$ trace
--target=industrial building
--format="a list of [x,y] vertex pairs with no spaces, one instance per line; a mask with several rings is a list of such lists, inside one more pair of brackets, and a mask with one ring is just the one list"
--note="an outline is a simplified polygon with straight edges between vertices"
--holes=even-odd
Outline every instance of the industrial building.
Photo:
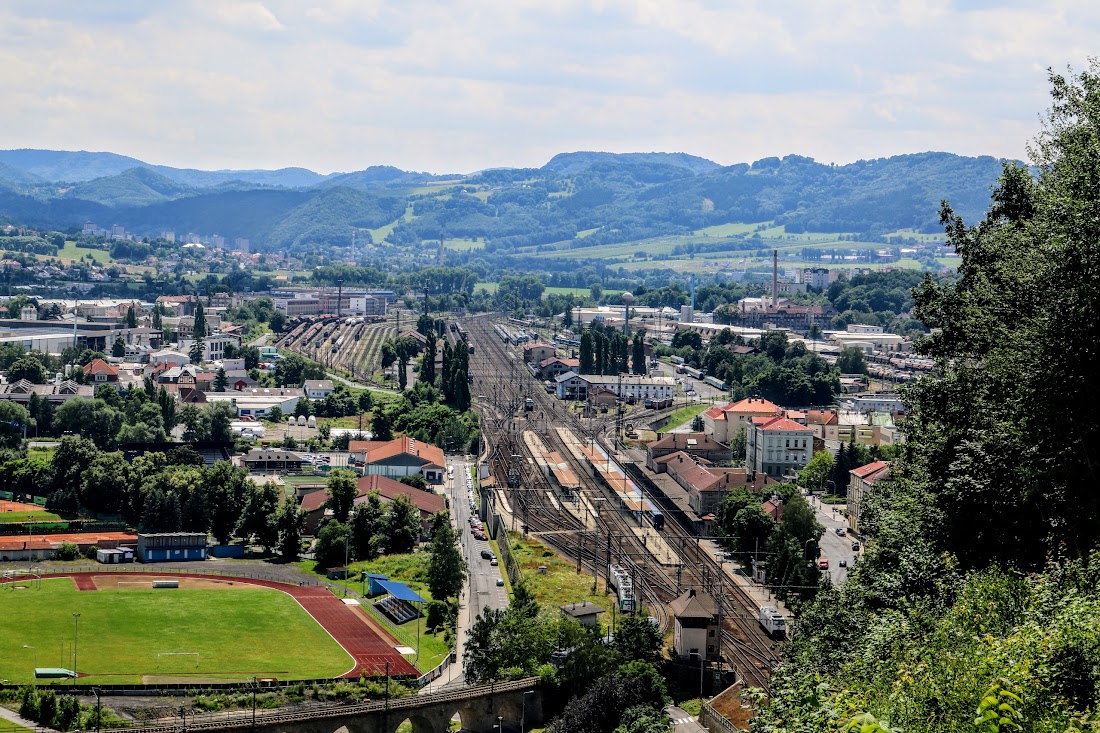
[[142,563],[151,562],[181,561],[190,560],[205,560],[207,556],[207,536],[203,533],[181,533],[137,534],[137,557]]

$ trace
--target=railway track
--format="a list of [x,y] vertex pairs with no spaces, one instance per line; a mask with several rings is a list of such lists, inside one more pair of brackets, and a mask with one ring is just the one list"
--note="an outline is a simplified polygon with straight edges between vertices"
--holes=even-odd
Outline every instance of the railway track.
[[[516,353],[510,353],[489,324],[488,316],[470,318],[470,337],[477,355],[470,361],[476,390],[491,418],[484,422],[488,439],[496,444],[493,472],[503,486],[509,486],[513,512],[522,512],[525,527],[545,534],[540,538],[568,557],[576,557],[579,569],[587,568],[608,580],[609,559],[633,574],[635,591],[665,629],[670,622],[666,605],[684,589],[693,587],[705,590],[717,600],[722,624],[722,660],[732,664],[746,684],[767,689],[771,672],[779,657],[773,642],[757,621],[757,602],[727,576],[722,568],[678,521],[665,522],[661,535],[680,557],[676,568],[663,566],[634,531],[633,524],[618,511],[599,510],[595,529],[591,529],[567,512],[553,509],[546,497],[553,490],[539,468],[527,458],[528,447],[514,435],[525,428],[535,432],[549,450],[558,452],[581,481],[581,492],[592,501],[600,498],[605,506],[617,506],[619,496],[570,451],[552,425],[567,425],[576,435],[595,441],[620,418],[613,414],[586,427],[541,387]],[[534,401],[536,407],[523,418],[515,416],[528,398]],[[645,419],[647,412],[638,412],[631,419]],[[595,534],[591,544],[585,539]]]

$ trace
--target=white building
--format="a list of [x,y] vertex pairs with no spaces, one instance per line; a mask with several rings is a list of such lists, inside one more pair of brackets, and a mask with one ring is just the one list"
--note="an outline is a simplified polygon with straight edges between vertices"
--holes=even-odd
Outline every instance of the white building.
[[[238,336],[217,333],[208,335],[204,338],[204,351],[203,362],[209,362],[218,361],[222,359],[224,355],[226,346],[231,344],[235,347],[240,347],[240,337]],[[189,351],[194,342],[194,339],[181,339],[179,343],[180,349],[189,353]]]
[[354,296],[349,299],[350,312],[357,315],[376,316],[384,316],[386,313],[386,301],[384,298],[369,296]]
[[808,464],[813,452],[813,430],[784,416],[761,417],[753,417],[746,433],[746,466],[749,470],[763,473],[778,478],[789,475],[796,474]]
[[863,413],[874,411],[892,413],[905,412],[905,406],[898,394],[877,394],[873,395],[849,397],[841,403],[849,409]]
[[305,380],[304,387],[306,397],[312,400],[322,399],[334,392],[334,386],[332,380]]
[[571,371],[557,377],[557,395],[559,399],[587,399],[589,390],[599,387],[606,388],[622,399],[643,400],[649,398],[658,399],[673,398],[676,390],[676,380],[666,377],[649,377],[638,375],[603,376],[599,375],[579,375]]
[[705,658],[709,660],[717,659],[719,650],[717,609],[714,599],[707,593],[691,589],[671,601],[669,606],[674,618],[673,648],[676,656],[682,659],[696,659]]
[[261,417],[267,415],[273,407],[278,406],[284,414],[292,413],[303,394],[301,389],[261,389],[257,388],[238,391],[233,391],[221,393],[215,392],[206,393],[206,399],[208,403],[222,402],[229,402],[235,410],[238,417]]

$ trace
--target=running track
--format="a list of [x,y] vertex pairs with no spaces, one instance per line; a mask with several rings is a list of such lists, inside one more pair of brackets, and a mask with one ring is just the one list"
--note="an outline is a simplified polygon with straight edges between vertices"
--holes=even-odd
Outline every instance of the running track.
[[[272,588],[291,595],[353,658],[356,665],[342,677],[359,677],[361,673],[368,676],[385,674],[388,659],[390,676],[420,676],[415,667],[396,651],[393,640],[382,637],[368,625],[358,611],[339,600],[325,587],[312,586],[304,587],[273,581],[208,574],[198,575],[194,574],[180,575],[169,573],[138,572],[125,575],[158,577],[210,579]],[[42,578],[71,577],[78,590],[96,590],[93,580],[95,576],[119,577],[121,573],[59,573],[43,574]]]

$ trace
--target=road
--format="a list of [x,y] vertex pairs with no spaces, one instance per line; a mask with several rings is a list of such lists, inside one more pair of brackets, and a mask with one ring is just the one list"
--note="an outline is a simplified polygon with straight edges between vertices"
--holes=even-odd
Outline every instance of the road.
[[[852,550],[851,544],[855,537],[847,531],[847,520],[831,506],[822,504],[817,497],[807,497],[815,511],[818,522],[825,527],[825,531],[820,542],[821,557],[830,559],[829,575],[835,585],[843,584],[847,578],[847,568],[840,566],[840,560],[844,560],[849,567],[859,553]],[[835,530],[839,528],[845,530],[844,536],[838,535]]]
[[699,724],[695,718],[679,707],[673,706],[667,706],[664,711],[669,715],[675,733],[706,733],[706,728]]
[[453,468],[453,477],[446,477],[444,487],[450,502],[452,518],[456,527],[463,556],[469,569],[469,577],[467,585],[459,600],[456,640],[457,663],[452,664],[435,684],[437,689],[459,687],[465,684],[462,672],[462,654],[468,631],[477,615],[486,605],[495,610],[507,607],[508,603],[507,588],[496,583],[501,577],[501,567],[491,565],[491,561],[481,557],[481,551],[490,549],[488,542],[476,539],[472,534],[469,519],[477,514],[471,509],[466,480],[470,475],[471,459],[467,456],[447,456],[448,467]]

